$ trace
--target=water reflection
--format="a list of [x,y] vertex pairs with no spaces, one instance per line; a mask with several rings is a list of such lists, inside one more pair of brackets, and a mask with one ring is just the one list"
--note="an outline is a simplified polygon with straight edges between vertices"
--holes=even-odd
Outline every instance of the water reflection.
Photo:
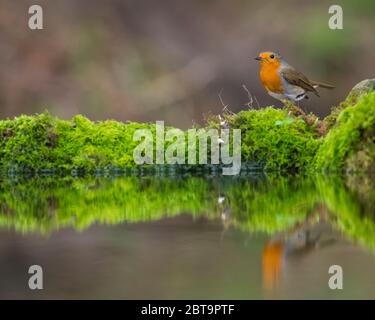
[[274,290],[279,284],[280,278],[283,272],[288,266],[288,262],[295,257],[303,257],[309,255],[314,250],[318,250],[342,240],[342,235],[335,232],[332,226],[328,221],[327,216],[328,212],[323,208],[323,212],[319,209],[307,217],[305,221],[297,223],[289,228],[285,231],[272,236],[268,239],[264,247],[262,256],[263,276],[263,282],[266,290]]
[[[258,298],[264,295],[279,298],[292,297],[297,285],[314,283],[313,275],[318,273],[325,288],[328,262],[334,264],[341,250],[347,250],[344,261],[350,264],[347,268],[356,268],[349,262],[353,258],[363,260],[362,268],[370,269],[375,266],[373,251],[375,247],[374,195],[373,176],[347,177],[319,176],[311,177],[250,175],[237,177],[134,177],[102,178],[45,177],[41,178],[8,177],[0,182],[0,265],[6,269],[10,278],[15,277],[17,266],[14,261],[28,261],[24,253],[28,255],[37,249],[42,251],[34,254],[52,269],[68,269],[78,277],[89,277],[80,266],[89,265],[94,270],[105,260],[103,269],[99,268],[93,277],[110,279],[116,276],[108,271],[115,268],[123,281],[130,282],[138,272],[146,279],[159,269],[161,279],[170,285],[156,281],[150,285],[133,284],[139,289],[125,293],[116,287],[107,288],[109,297],[147,298]],[[66,247],[68,242],[75,245],[60,256],[59,267],[50,260],[51,252]],[[92,297],[88,286],[78,282],[84,293],[76,296],[65,288],[65,297]],[[168,226],[169,239],[164,242],[164,231],[156,234],[153,230],[162,224]],[[106,250],[94,250],[84,238],[89,238]],[[243,279],[251,277],[253,289],[246,289]],[[27,296],[23,289],[14,293],[14,297]],[[232,261],[236,261],[238,280],[233,273]],[[107,225],[117,225],[123,229],[108,229]],[[65,286],[56,279],[56,290]],[[203,287],[197,283],[198,278],[207,282]],[[305,293],[309,297],[322,297],[324,290],[316,296]],[[55,293],[50,293],[45,297],[61,297]],[[154,294],[143,294],[146,287]],[[5,292],[0,289],[0,296],[8,297]],[[173,257],[166,252],[166,247],[173,252]],[[186,282],[191,281],[197,285],[190,287]],[[169,275],[163,275],[163,269],[169,270]],[[215,287],[228,286],[224,291]],[[368,253],[360,255],[358,248]],[[174,280],[180,285],[173,289]],[[353,271],[360,278],[361,272]],[[145,264],[154,266],[149,270]],[[212,264],[212,259],[216,259],[217,264]],[[364,297],[372,296],[364,292]],[[61,236],[61,242],[55,242]],[[185,295],[180,292],[186,289]]]

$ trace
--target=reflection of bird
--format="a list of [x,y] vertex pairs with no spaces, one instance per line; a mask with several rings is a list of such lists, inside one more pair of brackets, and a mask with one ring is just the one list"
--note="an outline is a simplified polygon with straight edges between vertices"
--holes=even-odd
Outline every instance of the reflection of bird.
[[289,230],[281,234],[276,235],[269,240],[265,245],[263,250],[262,257],[263,282],[265,289],[270,290],[274,289],[278,284],[283,269],[287,260],[293,256],[304,256],[314,249],[323,247],[330,244],[336,240],[336,236],[333,232],[331,225],[326,221],[324,208],[318,207],[319,215],[319,220],[315,222],[316,215],[311,215],[304,223],[295,225]]
[[295,101],[298,101],[304,98],[308,99],[307,92],[312,92],[319,97],[316,87],[320,87],[330,89],[335,88],[332,85],[310,80],[301,73],[295,70],[294,68],[287,64],[279,54],[272,52],[262,52],[254,59],[260,61],[260,78],[263,85],[269,94],[273,97],[279,100],[287,99]]
[[280,241],[270,241],[266,243],[263,251],[262,258],[263,283],[263,286],[268,290],[272,290],[273,288],[279,281],[280,274],[282,267],[284,253],[283,252],[283,243]]

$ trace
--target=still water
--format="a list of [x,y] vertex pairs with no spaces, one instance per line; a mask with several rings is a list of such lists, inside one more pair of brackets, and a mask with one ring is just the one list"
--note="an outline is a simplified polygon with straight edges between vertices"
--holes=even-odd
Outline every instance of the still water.
[[[375,199],[374,176],[323,177],[284,176],[259,174],[236,177],[87,177],[83,178],[65,177],[5,177],[0,181],[0,299],[19,298],[156,299],[304,299],[375,299]],[[35,264],[40,265],[44,273],[44,290],[31,291],[28,286],[28,267]],[[331,265],[340,265],[343,271],[343,290],[331,290],[328,285],[330,275],[327,271]]]

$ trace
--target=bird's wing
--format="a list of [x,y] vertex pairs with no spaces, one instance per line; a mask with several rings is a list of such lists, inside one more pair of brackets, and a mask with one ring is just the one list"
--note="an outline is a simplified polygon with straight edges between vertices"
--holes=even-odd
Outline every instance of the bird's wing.
[[283,68],[281,72],[283,77],[289,84],[297,86],[303,88],[304,90],[314,92],[318,97],[319,95],[317,91],[314,87],[312,83],[301,73],[297,71],[293,68],[289,66],[284,68]]

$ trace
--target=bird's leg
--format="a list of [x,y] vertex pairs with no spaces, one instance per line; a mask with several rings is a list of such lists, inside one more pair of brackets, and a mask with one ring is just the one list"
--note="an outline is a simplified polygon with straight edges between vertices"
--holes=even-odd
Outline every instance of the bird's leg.
[[289,113],[295,116],[304,116],[307,114],[299,107],[298,100],[296,106],[292,101],[288,100],[282,100],[283,103],[285,108],[289,111]]
[[285,109],[290,110],[292,106],[292,104],[290,100],[286,99],[282,99],[280,100],[283,104],[284,108],[287,108]]

